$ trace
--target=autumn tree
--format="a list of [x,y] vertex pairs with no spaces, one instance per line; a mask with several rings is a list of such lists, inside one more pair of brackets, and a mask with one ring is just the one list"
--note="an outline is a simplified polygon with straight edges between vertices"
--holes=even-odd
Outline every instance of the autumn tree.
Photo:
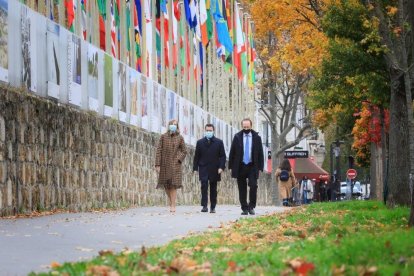
[[[347,140],[355,126],[356,114],[366,114],[359,112],[364,102],[368,102],[373,106],[379,107],[381,116],[389,102],[389,93],[388,74],[384,58],[385,49],[381,45],[376,26],[372,22],[366,9],[358,0],[350,1],[334,1],[326,8],[322,24],[323,29],[329,39],[328,54],[324,59],[320,68],[315,74],[312,90],[308,98],[310,106],[315,110],[314,122],[323,129],[330,123],[335,122],[339,128],[338,138]],[[359,128],[359,132],[353,137],[357,140],[352,143],[358,146],[361,154],[365,154],[365,161],[370,160],[371,156],[379,156],[372,163],[366,162],[362,165],[371,165],[371,197],[381,199],[385,169],[383,171],[385,159],[383,153],[386,148],[385,135],[380,143],[371,144],[369,139],[358,141],[361,137],[369,136],[369,128]],[[383,115],[380,121],[380,127],[384,129]],[[381,153],[371,155],[371,151]],[[385,133],[382,129],[379,133]]]
[[385,58],[390,76],[390,92],[391,96],[390,105],[390,161],[389,190],[387,198],[387,205],[392,206],[398,204],[411,205],[411,211],[409,224],[414,227],[414,189],[412,188],[414,184],[414,128],[413,105],[414,63],[414,5],[413,1],[402,0],[394,1],[377,0],[373,1],[367,0],[367,6],[371,12],[372,18],[378,24],[378,28],[382,43],[386,46],[387,50],[385,54]]
[[[253,0],[244,2],[249,9],[255,23],[255,33],[256,45],[262,77],[260,83],[262,93],[268,100],[268,106],[261,108],[271,122],[272,136],[272,167],[277,168],[285,150],[292,147],[311,134],[311,125],[309,115],[304,107],[304,117],[299,125],[297,121],[298,108],[305,103],[305,94],[312,70],[319,65],[321,59],[325,52],[326,38],[320,28],[319,16],[322,12],[321,1],[291,0],[282,1],[266,0]],[[287,134],[296,128],[298,134],[292,142],[287,140]],[[275,203],[278,203],[278,188],[275,184],[273,193]]]

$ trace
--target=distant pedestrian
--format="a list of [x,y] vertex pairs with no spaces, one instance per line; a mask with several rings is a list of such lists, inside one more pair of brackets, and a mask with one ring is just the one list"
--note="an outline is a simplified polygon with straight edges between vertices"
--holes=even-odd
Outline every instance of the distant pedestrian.
[[303,203],[303,204],[307,204],[311,203],[313,199],[313,195],[314,191],[313,184],[308,178],[307,176],[304,176],[301,182],[301,186],[300,187]]
[[295,176],[290,164],[289,160],[285,158],[281,163],[279,167],[275,172],[275,176],[279,190],[279,198],[283,200],[282,201],[283,206],[288,206],[290,201],[288,200],[292,198],[292,194],[291,192],[293,187],[295,186],[296,180]]
[[184,161],[187,151],[183,137],[182,137],[179,132],[178,120],[171,120],[168,124],[168,129],[166,133],[162,134],[157,148],[155,166],[156,170],[159,175],[157,188],[165,189],[167,195],[169,200],[170,212],[176,212],[176,205],[177,189],[182,188],[182,162]]
[[[252,121],[247,118],[242,120],[242,131],[238,132],[234,137],[232,143],[229,156],[229,167],[232,172],[232,177],[237,179],[239,194],[239,198],[243,215],[249,214],[254,215],[255,211],[257,195],[257,180],[259,176],[259,171],[263,171],[264,165],[264,158],[261,137],[252,128]],[[247,186],[249,186],[249,202],[247,202]]]
[[198,171],[201,184],[201,204],[202,208],[201,212],[208,212],[207,203],[208,205],[208,188],[210,183],[210,213],[216,213],[215,209],[217,202],[217,182],[221,180],[221,174],[225,168],[226,156],[223,141],[214,136],[214,125],[206,123],[205,128],[204,138],[197,141],[193,164],[193,171]]

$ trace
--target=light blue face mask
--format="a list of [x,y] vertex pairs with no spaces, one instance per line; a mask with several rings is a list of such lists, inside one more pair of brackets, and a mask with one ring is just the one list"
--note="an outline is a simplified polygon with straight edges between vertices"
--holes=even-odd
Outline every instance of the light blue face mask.
[[177,126],[175,125],[169,125],[169,131],[173,133],[175,133],[177,129]]
[[213,137],[214,133],[213,131],[205,131],[205,136],[207,139],[211,139]]

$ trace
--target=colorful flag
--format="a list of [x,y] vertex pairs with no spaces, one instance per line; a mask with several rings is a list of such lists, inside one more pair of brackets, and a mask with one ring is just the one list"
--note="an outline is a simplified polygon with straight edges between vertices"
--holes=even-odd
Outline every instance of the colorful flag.
[[135,0],[134,19],[134,29],[135,45],[136,59],[137,57],[136,64],[136,69],[140,72],[142,72],[141,49],[141,40],[142,34],[141,36],[141,31],[142,25],[140,28],[141,22],[140,23],[141,17],[141,15],[140,17],[141,11],[141,4],[140,0]]
[[152,68],[151,64],[152,60],[152,44],[153,40],[152,35],[152,31],[151,10],[151,0],[144,0],[144,10],[146,25],[146,49],[147,51],[146,56],[147,60],[146,61],[147,71],[147,75],[148,77],[152,77]]
[[98,7],[100,15],[99,18],[99,31],[100,37],[99,35],[100,41],[100,48],[105,51],[106,49],[105,33],[106,33],[105,25],[106,15],[106,0],[97,0]]
[[87,20],[87,10],[86,12],[87,4],[87,0],[81,0],[81,19],[82,31],[83,39],[86,40]]
[[203,45],[205,46],[207,45],[209,40],[208,33],[207,24],[208,18],[205,0],[200,0],[199,5],[199,12],[200,10],[199,18],[200,23],[201,27],[200,26],[201,32],[201,40]]
[[116,30],[114,12],[114,0],[112,0],[111,3],[110,12],[111,10],[111,50],[112,56],[116,58],[117,57],[116,44]]
[[196,11],[195,0],[184,0],[185,13],[187,22],[190,28],[194,29],[195,28],[197,24]]
[[213,15],[215,20],[217,37],[220,44],[225,47],[226,53],[227,51],[230,55],[233,51],[233,46],[228,30],[227,23],[224,19],[220,10],[218,0],[214,0],[215,2],[215,10]]
[[67,25],[68,29],[72,32],[74,32],[74,24],[75,16],[76,4],[74,4],[73,0],[65,0],[64,4],[66,8],[67,20]]

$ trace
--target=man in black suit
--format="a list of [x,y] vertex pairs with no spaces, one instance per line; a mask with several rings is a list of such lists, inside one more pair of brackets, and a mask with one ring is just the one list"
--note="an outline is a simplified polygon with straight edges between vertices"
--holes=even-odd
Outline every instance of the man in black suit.
[[211,124],[205,124],[205,137],[197,141],[193,164],[193,171],[198,171],[201,184],[201,206],[203,206],[201,212],[208,212],[207,204],[208,202],[208,183],[210,183],[210,213],[215,213],[215,209],[217,201],[217,182],[221,180],[221,174],[225,168],[226,157],[224,147],[223,141],[214,136],[214,126]]
[[[254,208],[256,207],[257,189],[257,180],[259,176],[259,171],[263,171],[264,165],[264,158],[261,138],[258,133],[252,130],[252,121],[247,118],[242,120],[242,131],[238,132],[234,137],[232,143],[229,156],[229,167],[232,172],[232,177],[237,179],[237,181],[239,192],[239,198],[243,215],[247,215],[249,213],[254,216],[255,213]],[[249,203],[247,203],[247,186],[249,186]]]

